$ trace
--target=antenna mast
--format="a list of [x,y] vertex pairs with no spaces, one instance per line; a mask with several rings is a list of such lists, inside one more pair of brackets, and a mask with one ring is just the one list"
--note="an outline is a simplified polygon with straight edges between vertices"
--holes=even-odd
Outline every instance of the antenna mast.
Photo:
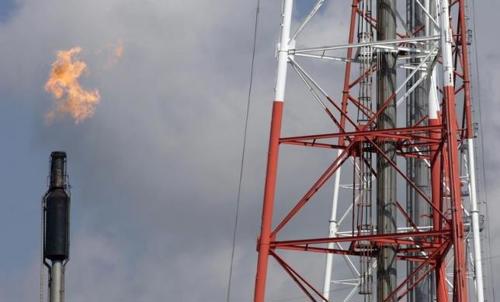
[[[473,123],[468,54],[469,32],[467,28],[465,0],[452,1],[444,0],[353,0],[349,7],[342,3],[318,0],[299,23],[294,21],[294,0],[283,0],[280,42],[278,46],[278,70],[272,116],[260,235],[258,239],[258,259],[254,302],[265,302],[267,286],[272,284],[272,276],[268,276],[269,257],[273,259],[296,284],[305,297],[311,301],[383,301],[446,302],[484,301],[484,289],[481,263],[480,216],[476,191]],[[273,222],[276,190],[279,166],[288,165],[286,161],[278,163],[280,148],[311,148],[333,152],[334,159],[286,213],[277,213],[281,218]],[[327,132],[282,134],[282,124],[288,69],[303,82],[305,88],[322,109],[318,114],[329,120],[331,129]],[[318,202],[317,192],[326,187],[333,188],[332,207],[328,233],[309,238],[284,238],[283,231],[291,221],[300,221],[302,209],[309,203]],[[336,11],[343,10],[347,27],[347,40],[309,45],[302,42],[304,30],[326,4],[337,5]],[[284,252],[326,255],[322,288],[310,281],[285,257]],[[327,62],[331,68],[345,71],[341,89],[322,86],[319,76],[314,76],[309,61]],[[293,95],[286,103],[294,103]],[[473,251],[469,260],[466,251]]]

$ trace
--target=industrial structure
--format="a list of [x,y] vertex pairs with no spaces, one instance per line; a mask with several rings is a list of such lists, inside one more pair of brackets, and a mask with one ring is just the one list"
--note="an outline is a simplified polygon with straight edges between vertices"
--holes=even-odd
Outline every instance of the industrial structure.
[[[294,0],[283,0],[280,40],[278,46],[278,69],[272,116],[260,235],[258,239],[258,258],[254,302],[265,302],[266,289],[273,281],[273,276],[268,276],[269,259],[273,258],[310,301],[387,301],[444,302],[485,301],[481,256],[481,218],[478,204],[474,147],[474,130],[469,63],[470,31],[467,27],[467,0],[351,0],[348,5],[339,5],[337,16],[345,16],[347,40],[332,44],[306,45],[301,40],[304,31],[325,5],[338,5],[339,1],[317,0],[302,20],[295,22],[293,17],[304,13],[294,13]],[[275,217],[275,199],[279,168],[288,162],[278,162],[280,148],[319,148],[337,155],[282,218]],[[300,133],[284,136],[281,130],[288,70],[294,72],[323,114],[331,123],[331,131],[324,133]],[[284,238],[282,232],[302,211],[307,204],[317,202],[318,191],[334,187],[329,232],[308,238]],[[291,252],[315,254],[326,258],[323,284],[309,280],[282,254]],[[341,90],[326,86],[305,67],[306,60],[315,60],[344,71]],[[352,179],[348,184],[342,184],[346,178]]]
[[49,276],[49,302],[64,302],[64,289],[65,267],[69,259],[69,244],[70,234],[69,230],[70,212],[70,197],[66,171],[66,152],[55,151],[51,155],[49,188],[42,200],[43,220],[43,263],[48,268]]

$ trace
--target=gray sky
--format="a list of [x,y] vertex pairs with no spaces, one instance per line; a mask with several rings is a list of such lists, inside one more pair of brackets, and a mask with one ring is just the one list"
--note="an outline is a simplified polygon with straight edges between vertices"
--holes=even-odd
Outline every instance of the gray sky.
[[[0,3],[0,135],[4,142],[0,152],[0,181],[3,193],[3,209],[0,213],[0,237],[4,241],[0,250],[0,301],[36,301],[39,294],[40,254],[40,199],[46,188],[49,153],[58,148],[68,152],[70,180],[73,186],[71,259],[67,275],[67,301],[222,301],[225,297],[250,60],[255,2],[239,0],[197,1],[121,0],[5,0]],[[232,301],[251,301],[256,259],[255,242],[259,225],[268,129],[276,63],[273,54],[279,27],[280,0],[262,1],[254,91],[250,123]],[[493,234],[499,231],[500,225],[495,219],[500,207],[496,201],[499,192],[500,161],[496,155],[500,145],[496,140],[500,122],[496,117],[500,110],[500,55],[491,24],[500,3],[492,0],[477,1],[477,40],[480,63],[481,93],[490,214]],[[78,125],[65,117],[47,126],[43,116],[52,107],[52,100],[43,87],[56,51],[79,45],[84,49],[81,56],[88,63],[89,71],[81,85],[100,90],[102,99],[94,117]],[[303,168],[302,175],[292,177],[293,170],[282,171],[288,183],[278,188],[283,196],[298,196],[333,155],[322,155]],[[338,37],[346,20],[332,20],[338,13],[329,7],[312,26],[317,31],[309,31],[311,41]],[[291,106],[284,124],[286,134],[311,124],[320,129],[328,120],[313,120],[317,111]],[[100,49],[118,41],[124,42],[124,56],[116,66],[107,69]],[[319,207],[327,205],[329,192],[323,192],[324,201],[308,209],[305,216],[323,221],[326,232],[327,214]],[[297,296],[297,291],[279,295],[290,284],[278,277],[270,294],[273,299]],[[298,151],[284,154],[284,158],[300,161],[307,155]],[[500,258],[492,258],[486,262],[500,270]],[[291,88],[289,94],[298,99],[304,94]],[[334,92],[337,70],[329,74]],[[303,266],[321,264],[316,260],[304,260]],[[500,242],[493,237],[492,250],[500,248]],[[312,225],[307,231],[322,231]],[[321,270],[312,273],[316,278]]]

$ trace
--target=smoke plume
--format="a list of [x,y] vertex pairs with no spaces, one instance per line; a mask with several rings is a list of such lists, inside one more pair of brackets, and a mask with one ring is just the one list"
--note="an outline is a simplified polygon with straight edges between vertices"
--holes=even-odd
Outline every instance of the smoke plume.
[[88,90],[82,87],[79,82],[79,78],[87,69],[86,63],[76,57],[83,50],[79,47],[75,47],[68,50],[62,50],[57,52],[57,58],[52,64],[52,68],[48,80],[45,85],[45,90],[53,95],[55,103],[55,108],[47,114],[47,121],[52,121],[56,116],[68,114],[74,119],[76,124],[90,117],[94,114],[96,105],[100,102],[100,95],[98,90]]

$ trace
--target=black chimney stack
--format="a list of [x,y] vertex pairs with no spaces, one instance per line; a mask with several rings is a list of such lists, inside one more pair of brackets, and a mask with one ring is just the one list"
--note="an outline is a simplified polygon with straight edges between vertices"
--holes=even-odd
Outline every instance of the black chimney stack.
[[43,202],[44,216],[44,258],[53,261],[65,261],[69,259],[69,224],[70,198],[67,191],[66,176],[66,152],[56,151],[51,153],[50,178],[50,182],[49,189],[45,195]]

